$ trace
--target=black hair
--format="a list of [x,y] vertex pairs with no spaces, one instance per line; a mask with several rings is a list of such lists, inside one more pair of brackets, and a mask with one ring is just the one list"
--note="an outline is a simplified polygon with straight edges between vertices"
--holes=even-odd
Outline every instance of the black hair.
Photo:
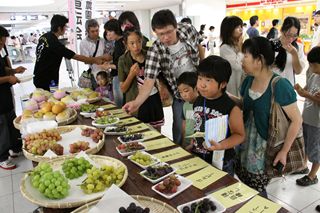
[[235,46],[235,43],[232,35],[233,35],[234,30],[239,26],[243,27],[243,23],[242,19],[237,16],[226,16],[223,20],[221,24],[220,33],[220,38],[222,42],[222,44],[220,45],[227,44],[231,46]]
[[96,76],[97,78],[99,76],[106,80],[106,83],[108,83],[109,79],[109,77],[106,71],[99,71]]
[[17,39],[16,38],[16,36],[15,37],[14,35],[9,37],[13,40]]
[[51,32],[58,32],[60,26],[60,28],[63,28],[68,22],[68,18],[62,15],[60,15],[56,14],[55,16],[54,14],[50,22],[51,26]]
[[213,28],[214,29],[216,28],[214,26],[210,26],[209,28],[210,32]]
[[183,23],[193,24],[192,23],[192,22],[190,18],[188,17],[184,17],[186,18],[182,18],[180,22]]
[[85,28],[86,32],[89,32],[90,27],[99,27],[99,25],[97,21],[98,20],[92,19],[88,19],[90,20],[87,20],[85,24]]
[[177,84],[178,86],[182,84],[185,84],[193,88],[193,89],[196,88],[197,80],[197,73],[195,72],[183,72],[179,77],[177,80]]
[[247,23],[243,23],[243,27],[246,27],[247,25]]
[[141,43],[143,39],[143,36],[141,32],[137,29],[134,27],[128,27],[130,28],[126,28],[123,33],[123,38],[126,45],[127,43],[128,36],[132,33],[135,33],[137,35],[141,38]]
[[200,24],[200,31],[204,31],[205,29],[206,24],[202,24],[201,26]]
[[5,37],[9,37],[9,33],[7,29],[0,25],[0,38]]
[[[224,82],[228,83],[229,80],[231,75],[232,71],[230,63],[226,60],[219,56],[211,55],[206,58],[200,62],[199,66],[197,67],[197,71],[198,75],[203,76],[208,78],[212,78],[218,83],[219,87],[221,83]],[[225,92],[226,88],[225,89],[224,87],[223,92]]]
[[161,10],[155,13],[152,18],[151,23],[153,31],[155,31],[155,29],[160,29],[165,27],[169,25],[171,25],[175,28],[177,28],[177,23],[176,19],[174,15],[171,10],[166,9],[165,10]]
[[309,63],[315,63],[320,64],[320,48],[319,46],[315,46],[317,47],[312,48],[309,52],[307,56],[307,59]]
[[[297,35],[299,35],[300,31],[300,23],[298,19],[295,17],[289,16],[284,19],[281,29],[281,31],[283,34],[288,31],[291,27],[295,27],[298,30]],[[287,54],[285,49],[281,46],[280,46],[278,51],[280,51],[275,59],[275,65],[279,68],[281,72],[284,70],[287,58]],[[297,43],[295,39],[291,44],[298,50],[299,50],[298,44]]]
[[318,10],[313,14],[316,15],[320,15],[320,10]]
[[124,24],[126,22],[124,21],[129,21],[136,29],[140,31],[140,25],[138,20],[135,14],[133,13],[135,12],[129,11],[126,11],[122,12],[118,19],[120,26]]
[[116,32],[114,33],[120,36],[122,35],[122,32],[121,27],[118,20],[116,19],[112,19],[108,21],[107,21],[104,26],[104,29],[108,31],[111,31]]
[[258,21],[258,19],[259,19],[257,15],[253,15],[255,16],[251,16],[249,21],[251,26],[255,25],[256,21]]
[[267,65],[265,66],[270,66],[273,64],[275,56],[275,53],[271,44],[267,38],[259,36],[260,37],[256,37],[245,40],[245,41],[242,46],[242,52],[245,53],[250,53],[254,59],[259,59],[265,63]]
[[272,22],[272,26],[275,27],[279,22],[279,20],[277,19],[273,19]]

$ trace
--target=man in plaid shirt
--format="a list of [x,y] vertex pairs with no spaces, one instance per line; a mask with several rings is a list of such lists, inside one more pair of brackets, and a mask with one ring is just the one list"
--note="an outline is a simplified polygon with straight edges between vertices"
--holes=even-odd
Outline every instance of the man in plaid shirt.
[[196,71],[196,67],[199,63],[200,59],[204,59],[204,50],[200,43],[200,35],[192,25],[186,24],[177,24],[174,14],[169,10],[160,10],[152,17],[152,28],[158,38],[149,49],[146,57],[145,72],[145,79],[143,87],[140,89],[139,94],[135,100],[127,103],[123,107],[127,112],[131,113],[137,110],[148,97],[156,81],[156,79],[160,73],[169,86],[169,88],[160,81],[160,86],[162,99],[167,98],[170,92],[173,97],[173,103],[172,107],[173,111],[173,139],[175,143],[182,144],[182,111],[183,101],[180,96],[177,87],[176,79],[184,72]]

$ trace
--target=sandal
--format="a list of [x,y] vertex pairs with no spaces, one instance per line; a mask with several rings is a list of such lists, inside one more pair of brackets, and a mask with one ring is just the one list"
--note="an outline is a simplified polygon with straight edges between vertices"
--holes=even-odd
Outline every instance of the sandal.
[[308,167],[305,168],[299,171],[294,171],[296,172],[291,173],[292,175],[303,174],[308,174],[309,172],[309,171]]
[[301,178],[296,180],[296,184],[302,186],[307,186],[312,185],[318,183],[318,179],[317,176],[312,180],[308,177],[310,176],[305,175],[307,176],[305,176]]

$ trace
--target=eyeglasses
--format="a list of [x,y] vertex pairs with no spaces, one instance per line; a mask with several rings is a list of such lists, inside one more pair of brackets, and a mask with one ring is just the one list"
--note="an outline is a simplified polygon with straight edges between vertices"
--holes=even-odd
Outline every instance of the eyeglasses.
[[284,33],[285,37],[289,38],[293,38],[294,39],[298,38],[298,35],[296,34],[285,33],[285,35]]
[[171,34],[176,30],[174,29],[170,29],[172,30],[167,30],[166,32],[156,33],[157,36],[161,38],[164,38],[162,37],[167,36]]

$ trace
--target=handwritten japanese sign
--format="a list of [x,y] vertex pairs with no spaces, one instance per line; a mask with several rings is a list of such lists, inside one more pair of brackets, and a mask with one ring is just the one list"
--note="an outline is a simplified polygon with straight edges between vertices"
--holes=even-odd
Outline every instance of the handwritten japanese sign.
[[218,191],[213,193],[212,196],[216,198],[224,207],[228,208],[232,206],[236,205],[245,201],[258,194],[258,191],[255,190],[249,187],[242,183],[236,183],[234,184],[229,186]]
[[126,125],[138,122],[141,122],[139,120],[134,117],[130,117],[132,118],[128,118],[120,120],[121,121],[117,124],[120,125]]
[[129,128],[129,132],[136,133],[134,132],[139,132],[144,130],[149,129],[149,126],[143,123],[139,123],[141,124],[137,124],[132,126],[127,127]]
[[126,112],[122,109],[113,109],[115,110],[110,110],[108,111],[114,115],[124,113]]
[[207,166],[209,166],[209,164],[200,158],[199,157],[195,157],[184,161],[173,164],[171,166],[176,168],[177,169],[176,173],[182,175],[180,174],[184,174],[201,169]]
[[247,203],[238,210],[237,213],[277,213],[281,207],[280,205],[262,197],[258,195],[253,198]]
[[113,104],[108,104],[100,106],[105,109],[109,109],[117,107]]
[[130,115],[125,112],[122,113],[114,115],[120,119],[128,117],[131,117],[131,115]]
[[194,186],[199,189],[203,189],[211,184],[215,182],[227,174],[226,172],[222,171],[217,169],[212,166],[208,166],[191,175],[186,177],[188,179],[192,181]]
[[143,145],[146,146],[147,151],[149,151],[163,148],[168,147],[175,145],[174,143],[167,138],[160,138],[162,139],[153,140],[146,142],[145,141]]
[[150,131],[143,132],[143,137],[144,141],[154,138],[161,136],[161,133],[157,132],[159,131],[152,130]]
[[177,148],[176,148],[166,151],[154,154],[155,157],[159,159],[163,162],[166,162],[177,159],[190,155],[191,154],[183,149],[184,148],[179,147]]

